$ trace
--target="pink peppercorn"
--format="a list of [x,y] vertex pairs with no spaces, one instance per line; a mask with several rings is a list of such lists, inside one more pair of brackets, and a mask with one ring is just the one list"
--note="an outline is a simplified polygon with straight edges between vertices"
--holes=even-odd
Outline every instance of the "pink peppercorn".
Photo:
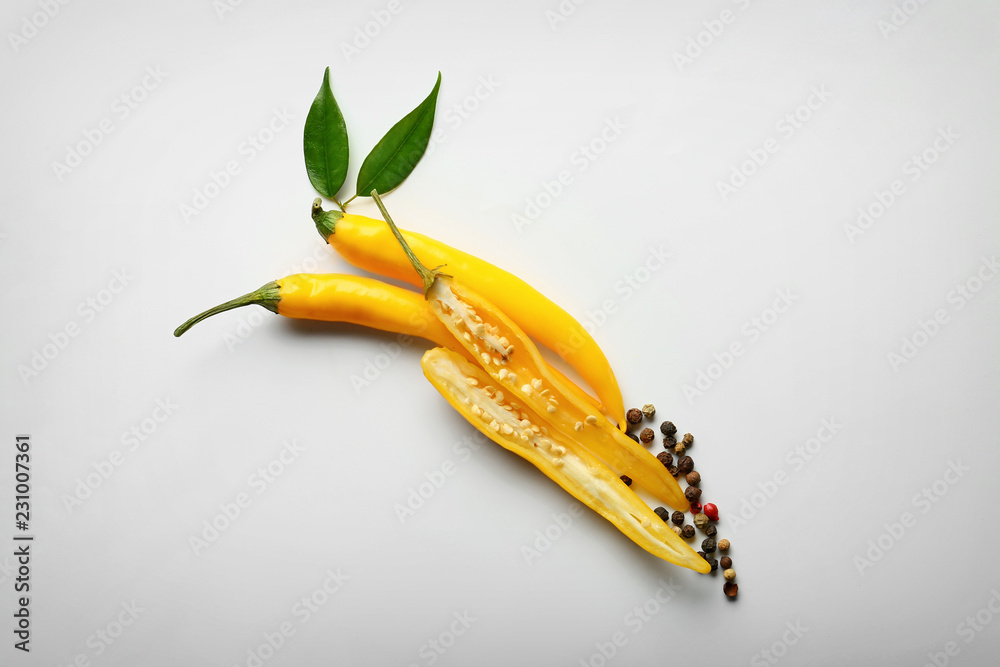
[[716,505],[712,503],[706,503],[703,508],[703,512],[708,516],[710,520],[714,521],[718,521],[718,509]]

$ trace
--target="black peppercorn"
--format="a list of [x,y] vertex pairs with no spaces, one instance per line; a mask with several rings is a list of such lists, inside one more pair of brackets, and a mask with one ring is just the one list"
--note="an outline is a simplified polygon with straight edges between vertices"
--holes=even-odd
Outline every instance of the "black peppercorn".
[[621,475],[620,478],[627,486],[631,486],[631,485],[633,481],[628,475]]
[[692,503],[697,502],[701,496],[702,492],[698,487],[689,486],[685,489],[684,494],[688,501]]
[[661,506],[654,509],[655,514],[663,521],[666,522],[670,519],[670,512]]
[[685,519],[685,513],[680,511],[674,511],[671,516],[671,521],[675,524],[679,526],[683,526]]
[[676,438],[670,436],[666,436],[662,439],[664,448],[669,449],[673,449],[677,443]]
[[639,438],[633,433],[629,432],[625,434],[630,438],[637,443],[641,443],[640,442]]
[[715,537],[717,534],[717,527],[713,524],[708,524],[703,531],[708,537]]
[[654,438],[654,433],[652,429],[648,428],[644,428],[641,432],[639,437],[641,443],[646,444],[651,443]]
[[730,569],[732,566],[732,559],[728,556],[723,556],[720,561],[721,566],[725,569]]
[[702,549],[707,553],[715,553],[717,546],[716,540],[710,537],[703,540],[702,545]]
[[695,531],[694,526],[688,525],[683,526],[682,531],[682,537],[686,539],[690,539],[694,537]]
[[657,458],[664,466],[669,468],[673,463],[673,459],[672,455],[667,452],[660,452],[657,456]]
[[707,562],[708,558],[707,554],[703,551],[698,551],[697,554],[705,560],[706,560]]
[[715,572],[718,568],[719,564],[717,559],[713,557],[709,556],[705,558],[711,567],[710,572]]
[[672,422],[668,421],[661,422],[660,429],[661,433],[666,436],[673,436],[677,431],[676,426]]
[[679,470],[682,474],[686,474],[690,472],[694,469],[694,464],[693,459],[689,456],[684,456],[679,459],[677,465]]
[[686,474],[686,480],[689,485],[698,485],[701,480],[701,474],[697,471],[692,471]]
[[634,425],[640,423],[643,417],[641,410],[636,408],[632,408],[627,411],[626,415],[626,419],[629,424]]
[[668,470],[672,476],[676,477],[679,475],[679,471],[677,467],[678,466],[672,465],[668,467]]

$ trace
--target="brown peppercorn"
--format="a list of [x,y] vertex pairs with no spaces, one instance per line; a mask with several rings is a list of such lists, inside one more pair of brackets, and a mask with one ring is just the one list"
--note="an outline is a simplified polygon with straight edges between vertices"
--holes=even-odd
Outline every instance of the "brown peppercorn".
[[735,579],[736,575],[735,571],[731,568],[725,568],[723,572],[723,576],[727,581],[731,581]]
[[723,556],[720,561],[721,566],[725,569],[730,569],[732,566],[732,559],[728,556]]
[[680,472],[685,475],[690,472],[694,469],[694,464],[693,459],[689,456],[684,456],[679,459],[677,465]]
[[628,475],[621,475],[620,477],[621,481],[627,485],[627,486],[631,486],[631,485],[633,481]]
[[738,594],[738,584],[732,581],[729,581],[724,584],[723,589],[726,596],[730,598],[736,598]]
[[657,456],[657,458],[664,466],[668,468],[673,465],[673,458],[671,454],[667,452],[660,452]]
[[663,445],[665,449],[673,449],[677,443],[676,439],[671,436],[665,436],[663,439]]
[[694,537],[695,531],[694,527],[689,524],[682,527],[682,536],[686,539],[690,539]]
[[673,448],[674,452],[679,456],[683,456],[686,452],[686,447],[681,443],[676,443]]
[[627,411],[626,415],[626,419],[629,424],[634,425],[640,423],[642,419],[642,411],[636,408],[632,408]]
[[699,529],[703,529],[709,524],[709,520],[707,516],[703,513],[699,512],[694,517],[693,522]]
[[718,546],[721,552],[726,552],[730,549],[730,541],[727,539],[723,539],[718,542]]
[[686,446],[689,447],[693,444],[694,439],[691,433],[686,433],[683,437],[681,442]]
[[687,500],[692,503],[697,502],[701,496],[702,492],[698,487],[689,486],[685,489],[684,494]]
[[674,511],[671,516],[671,521],[675,524],[679,526],[683,526],[685,519],[685,513],[680,511]]
[[716,551],[717,545],[716,541],[710,537],[703,540],[702,545],[702,549],[707,553],[713,553]]
[[648,418],[652,418],[655,414],[655,407],[651,404],[646,404],[642,407],[641,411],[644,417]]
[[713,524],[709,523],[702,531],[709,537],[715,537],[717,534],[717,527]]
[[677,467],[678,466],[672,465],[668,467],[668,470],[672,476],[676,477],[679,475],[679,471]]
[[641,443],[646,444],[651,443],[653,440],[655,435],[652,429],[648,428],[644,428],[640,433],[639,438]]
[[701,480],[701,474],[697,471],[692,471],[686,474],[686,480],[689,485],[693,485],[697,486]]

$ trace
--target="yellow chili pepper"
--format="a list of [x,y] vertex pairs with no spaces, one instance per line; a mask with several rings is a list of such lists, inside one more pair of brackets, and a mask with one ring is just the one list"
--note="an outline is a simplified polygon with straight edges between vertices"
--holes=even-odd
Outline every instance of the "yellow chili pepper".
[[424,353],[421,363],[426,377],[450,404],[482,433],[506,449],[526,459],[569,493],[609,521],[637,544],[649,552],[672,563],[703,573],[710,572],[710,565],[670,528],[623,482],[609,469],[588,452],[575,447],[572,440],[557,432],[550,433],[543,419],[529,407],[518,404],[493,387],[492,378],[479,367],[453,352],[440,347]]
[[[421,294],[370,278],[343,274],[294,274],[266,284],[257,290],[209,309],[190,319],[176,329],[174,335],[179,336],[203,319],[235,308],[252,305],[259,305],[288,318],[352,323],[384,331],[423,338],[467,356],[466,351],[435,315],[426,300]],[[556,369],[549,367],[549,371],[561,378],[583,402],[596,406],[598,401],[584,392]]]
[[677,482],[661,462],[649,452],[593,412],[593,406],[581,401],[563,381],[551,373],[532,341],[514,321],[488,300],[450,275],[426,268],[416,256],[390,218],[376,192],[372,195],[411,265],[422,279],[425,295],[433,311],[463,347],[494,378],[501,396],[509,395],[538,414],[547,423],[572,440],[576,449],[584,448],[605,461],[616,475],[626,474],[637,484],[662,501],[681,511],[687,511],[691,506]]
[[[521,325],[529,336],[553,350],[569,364],[595,392],[602,403],[601,407],[623,430],[627,428],[621,391],[607,358],[585,328],[564,310],[519,278],[483,260],[418,233],[403,232],[404,237],[420,260],[428,267],[446,265],[449,273],[489,299]],[[383,222],[365,216],[322,210],[320,198],[313,203],[312,214],[320,235],[348,261],[365,270],[414,284],[420,285],[407,258]]]

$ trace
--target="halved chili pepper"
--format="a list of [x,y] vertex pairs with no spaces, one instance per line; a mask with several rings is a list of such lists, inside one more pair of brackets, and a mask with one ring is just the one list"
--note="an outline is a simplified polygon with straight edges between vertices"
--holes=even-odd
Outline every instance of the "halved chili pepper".
[[425,352],[421,362],[426,377],[448,402],[476,428],[499,445],[526,459],[573,496],[616,526],[619,530],[647,551],[670,562],[703,573],[709,572],[710,565],[663,522],[618,476],[595,457],[558,431],[548,429],[545,421],[529,407],[517,403],[493,386],[491,377],[481,368],[454,352],[440,347]]
[[[596,342],[583,326],[564,310],[519,278],[481,259],[418,233],[402,232],[414,253],[427,266],[447,265],[449,273],[489,299],[521,325],[527,334],[559,355],[582,377],[602,402],[602,409],[624,430],[626,426],[624,406],[619,385],[606,357]],[[420,286],[409,262],[383,222],[369,217],[334,211],[323,211],[320,198],[313,202],[312,215],[321,236],[349,262],[371,272]]]
[[404,253],[422,281],[425,295],[433,311],[463,347],[494,379],[503,394],[509,394],[541,416],[544,421],[603,460],[618,477],[624,474],[659,500],[679,510],[687,510],[689,503],[677,482],[656,457],[594,412],[592,405],[580,400],[566,383],[549,371],[537,348],[520,327],[499,308],[467,285],[461,284],[452,275],[429,269],[418,259],[391,219],[377,193],[372,195]]

